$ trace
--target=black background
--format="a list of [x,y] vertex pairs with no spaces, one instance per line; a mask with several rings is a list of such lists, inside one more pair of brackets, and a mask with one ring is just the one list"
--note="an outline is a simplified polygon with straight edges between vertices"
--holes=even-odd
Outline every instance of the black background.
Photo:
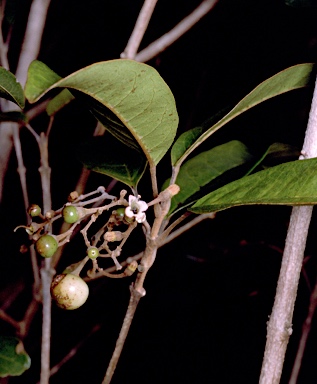
[[[140,304],[112,384],[157,383],[171,382],[186,384],[216,383],[220,384],[239,383],[252,384],[258,382],[266,336],[266,323],[272,307],[290,211],[289,207],[239,207],[219,213],[215,219],[201,224],[159,251],[158,258],[145,283],[147,294]],[[156,68],[170,87],[175,97],[180,119],[179,133],[198,125],[222,108],[235,103],[262,81],[289,66],[305,62],[315,62],[317,50],[316,8],[294,8],[286,6],[282,1],[220,0],[216,7],[185,35],[164,52],[148,63]],[[119,58],[126,45],[143,2],[123,0],[64,1],[52,0],[39,58],[62,77],[94,62]],[[51,378],[51,383],[100,383],[113,350],[129,298],[130,279],[113,281],[105,278],[90,283],[90,297],[86,304],[76,311],[64,312],[53,306],[52,335],[52,365],[56,364],[71,348],[87,336],[95,324],[101,327],[87,340],[74,357]],[[205,145],[209,147],[233,139],[241,140],[259,152],[273,142],[284,142],[301,148],[310,105],[312,89],[296,91],[269,101],[240,117],[217,133]],[[22,281],[26,288],[9,311],[17,319],[21,318],[30,299],[32,279],[28,256],[19,254],[19,246],[25,239],[24,235],[12,232],[14,227],[24,222],[24,211],[16,168],[16,161],[13,155],[6,180],[1,216],[1,241],[2,245],[0,277],[1,299]],[[95,124],[94,119],[74,102],[60,113],[55,120],[50,143],[50,161],[52,168],[53,208],[60,207],[74,187],[81,169],[75,155],[77,146],[92,134]],[[306,279],[301,279],[294,317],[294,332],[290,341],[281,383],[288,382],[309,300],[310,284],[314,285],[316,272],[316,222],[313,218],[306,254]],[[141,47],[141,49],[166,32],[201,3],[195,0],[159,0]],[[25,347],[32,359],[32,367],[20,377],[10,379],[10,383],[37,383],[39,375],[41,317],[39,312],[25,341]],[[30,198],[34,202],[42,201],[37,169],[39,164],[37,147],[26,130],[21,135],[26,164]],[[316,332],[314,323],[298,383],[313,384],[317,383],[316,360]],[[13,72],[19,50],[30,2],[25,0],[19,4],[9,55]],[[59,269],[81,258],[85,251],[83,242],[79,240],[69,245]],[[160,184],[171,174],[168,155],[159,166]],[[109,183],[107,178],[96,174],[90,177],[88,189]],[[137,237],[129,243],[128,256],[142,250],[142,236]],[[139,186],[140,194],[149,194],[146,176]],[[46,126],[46,119],[39,119],[33,124],[39,130]],[[2,332],[11,335],[13,331],[7,324],[0,322]]]

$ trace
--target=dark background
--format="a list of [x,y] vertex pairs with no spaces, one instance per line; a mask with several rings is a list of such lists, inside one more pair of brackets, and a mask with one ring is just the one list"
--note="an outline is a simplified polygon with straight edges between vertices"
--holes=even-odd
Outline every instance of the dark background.
[[[266,323],[272,307],[290,211],[289,207],[239,207],[219,213],[215,220],[203,223],[160,250],[155,264],[145,282],[147,294],[140,304],[112,384],[157,383],[207,384],[258,383],[266,335]],[[179,133],[200,124],[219,110],[237,102],[263,80],[292,65],[316,61],[317,47],[317,7],[297,8],[286,6],[283,1],[220,0],[216,7],[190,31],[164,52],[148,63],[156,68],[170,87],[175,97],[180,119]],[[63,77],[91,63],[118,58],[125,47],[143,2],[138,0],[52,1],[39,59]],[[56,364],[80,340],[84,339],[96,323],[101,327],[82,345],[75,357],[51,378],[51,383],[100,383],[112,353],[129,298],[130,279],[113,281],[105,278],[90,283],[90,297],[86,304],[76,311],[64,312],[53,306],[52,339],[52,365]],[[310,105],[312,88],[292,92],[269,101],[238,118],[213,136],[205,145],[209,147],[234,139],[240,139],[259,153],[273,142],[284,142],[301,149]],[[22,282],[27,287],[10,310],[17,319],[21,318],[30,299],[31,273],[28,257],[19,253],[19,247],[24,238],[22,234],[13,233],[13,228],[24,222],[24,211],[16,168],[16,161],[13,155],[7,176],[2,208],[0,284],[2,300],[6,292]],[[73,189],[82,168],[76,159],[76,147],[92,135],[95,125],[94,119],[74,102],[56,117],[50,141],[50,161],[52,168],[53,208],[62,206]],[[307,310],[311,286],[316,282],[316,222],[313,218],[306,254],[306,278],[301,279],[294,317],[294,332],[290,341],[281,383],[287,383]],[[170,29],[201,2],[196,0],[159,0],[141,47],[145,47]],[[39,164],[38,151],[29,133],[23,131],[21,135],[27,170],[31,202],[41,202],[41,193],[37,170]],[[32,367],[20,377],[10,379],[10,383],[35,383],[39,378],[40,338],[41,317],[39,313],[24,344],[32,359]],[[317,333],[313,325],[298,383],[315,384],[317,380],[315,365]],[[30,1],[19,2],[12,38],[12,48],[9,53],[13,69],[19,52]],[[65,253],[65,265],[80,259],[85,251],[81,240],[70,244]],[[88,190],[110,183],[106,177],[95,174],[90,177]],[[159,165],[160,183],[171,173],[168,156]],[[138,238],[129,245],[128,255],[138,252],[144,244]],[[39,119],[33,124],[39,130],[46,126],[46,119]],[[148,194],[146,177],[139,187],[140,193]],[[2,333],[10,334],[14,331],[1,321]]]

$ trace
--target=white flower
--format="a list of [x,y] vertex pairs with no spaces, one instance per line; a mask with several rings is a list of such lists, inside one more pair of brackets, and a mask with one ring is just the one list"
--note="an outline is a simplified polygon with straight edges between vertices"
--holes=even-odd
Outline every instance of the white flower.
[[148,208],[148,207],[147,203],[139,199],[140,195],[139,197],[132,196],[134,195],[129,195],[129,205],[125,210],[125,215],[130,218],[135,217],[136,221],[139,223],[145,222],[146,218],[146,214],[144,213]]

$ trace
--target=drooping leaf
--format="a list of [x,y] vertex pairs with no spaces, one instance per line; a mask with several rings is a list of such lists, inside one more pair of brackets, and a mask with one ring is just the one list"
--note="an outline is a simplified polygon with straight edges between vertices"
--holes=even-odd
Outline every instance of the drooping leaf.
[[317,159],[300,160],[284,163],[279,165],[242,178],[212,192],[197,201],[189,210],[196,213],[203,213],[223,210],[235,206],[260,204],[271,205],[287,205],[291,206],[300,205],[313,205],[317,204]]
[[215,132],[236,117],[253,107],[269,99],[292,90],[304,87],[308,85],[310,81],[311,73],[314,65],[310,63],[306,63],[293,66],[282,71],[261,83],[246,96],[225,116],[201,135],[186,151],[178,160],[175,165],[179,166],[186,158],[186,157]]
[[25,105],[25,100],[22,86],[21,85],[13,74],[4,68],[0,66],[0,97],[11,101],[18,105],[22,110]]
[[14,337],[8,336],[0,336],[0,377],[14,376],[18,376],[22,374],[25,370],[29,369],[31,362],[29,355],[25,352],[22,341]]
[[57,95],[51,100],[49,102],[46,108],[47,113],[50,117],[51,116],[55,114],[68,104],[74,99],[74,96],[66,89],[64,89]]
[[[35,71],[31,65],[25,91],[28,101],[34,102],[50,89],[61,87],[68,88],[72,93],[78,91],[93,99],[92,112],[106,125],[110,132],[127,144],[127,138],[135,142],[137,147],[141,147],[149,162],[155,165],[160,161],[173,142],[178,124],[178,116],[174,98],[169,88],[156,70],[150,66],[130,60],[118,59],[94,64],[80,70],[52,84],[48,89],[44,89],[52,80],[44,81],[46,70],[41,74],[38,67]],[[39,87],[39,78],[44,82],[44,86]],[[112,127],[115,123],[116,130]]]
[[180,186],[180,192],[172,198],[170,212],[171,213],[179,206],[186,202],[191,196],[196,195],[200,190],[203,187],[230,169],[235,168],[251,160],[252,157],[244,144],[236,140],[234,140],[227,143],[223,144],[201,153],[195,157],[189,160],[184,164],[182,166],[176,180],[176,184]]
[[130,148],[124,145],[110,134],[106,134],[103,136],[98,136],[92,138],[80,146],[78,154],[79,160],[90,170],[107,175],[116,179],[131,187],[136,187],[145,170],[147,163],[146,159],[143,153]]

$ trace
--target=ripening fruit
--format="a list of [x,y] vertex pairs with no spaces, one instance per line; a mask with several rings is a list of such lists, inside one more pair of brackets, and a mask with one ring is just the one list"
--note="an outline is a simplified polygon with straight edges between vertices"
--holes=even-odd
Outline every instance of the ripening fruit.
[[64,309],[71,310],[77,309],[85,303],[87,299],[89,294],[89,290],[88,286],[84,280],[77,275],[69,274],[61,274],[54,277],[51,286],[51,293],[52,297],[56,303],[59,307]]
[[64,220],[67,223],[72,224],[78,221],[80,217],[78,210],[75,206],[70,205],[63,207],[62,213]]
[[58,247],[58,243],[54,235],[45,234],[47,235],[43,235],[36,241],[35,246],[36,250],[42,257],[49,258],[53,256],[56,251]]
[[120,207],[116,209],[116,218],[121,221],[124,219],[125,213],[125,207]]
[[92,246],[87,249],[87,254],[90,259],[95,259],[99,256],[99,252],[98,248]]
[[39,216],[41,213],[41,208],[36,204],[32,204],[28,209],[27,211],[30,216],[33,217]]

